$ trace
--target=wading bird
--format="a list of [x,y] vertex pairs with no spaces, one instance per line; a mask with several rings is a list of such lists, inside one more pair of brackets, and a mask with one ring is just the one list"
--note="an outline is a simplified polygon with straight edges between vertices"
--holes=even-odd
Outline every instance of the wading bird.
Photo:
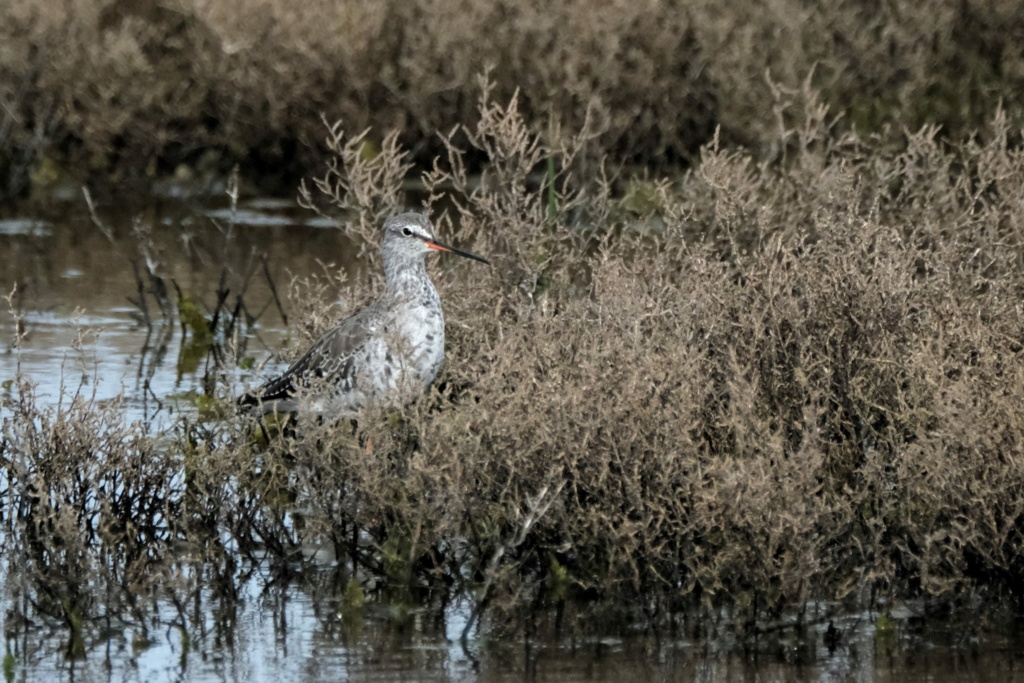
[[346,416],[353,417],[367,404],[408,402],[427,390],[437,375],[444,358],[445,330],[440,298],[426,271],[424,257],[431,251],[449,252],[489,264],[484,258],[437,241],[429,220],[420,213],[404,213],[387,219],[381,249],[387,291],[381,298],[342,321],[323,335],[281,375],[239,400],[241,407],[261,413],[308,413],[328,419]]

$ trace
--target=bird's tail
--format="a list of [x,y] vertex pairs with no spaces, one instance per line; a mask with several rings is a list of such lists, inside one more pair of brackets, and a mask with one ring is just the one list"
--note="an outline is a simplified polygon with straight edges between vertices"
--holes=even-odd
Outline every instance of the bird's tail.
[[237,398],[236,405],[240,413],[245,414],[252,413],[256,408],[262,404],[262,397],[260,394],[252,392],[248,392]]

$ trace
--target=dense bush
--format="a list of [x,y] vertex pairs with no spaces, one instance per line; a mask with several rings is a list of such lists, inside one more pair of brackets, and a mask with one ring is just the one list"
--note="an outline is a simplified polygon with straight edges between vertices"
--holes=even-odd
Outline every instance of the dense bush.
[[[239,558],[277,558],[285,568],[312,545],[332,547],[342,565],[390,590],[471,591],[482,604],[513,609],[576,595],[610,604],[641,604],[653,615],[695,604],[739,606],[753,619],[816,598],[864,599],[868,591],[953,601],[978,592],[1017,597],[1024,499],[1022,319],[1021,158],[1000,112],[977,138],[953,147],[938,141],[933,128],[906,136],[899,150],[835,131],[814,96],[800,95],[787,105],[800,122],[801,144],[789,147],[787,164],[757,163],[748,153],[707,145],[697,166],[679,181],[632,185],[625,197],[610,193],[615,184],[577,173],[586,133],[549,148],[511,105],[482,100],[478,125],[463,134],[475,150],[451,146],[424,182],[433,189],[426,200],[442,230],[494,259],[492,270],[443,270],[437,275],[449,321],[448,363],[431,395],[397,413],[384,409],[364,415],[357,427],[330,422],[277,433],[231,415],[202,425],[183,420],[172,448],[109,422],[110,406],[95,416],[80,399],[55,413],[42,412],[25,386],[3,403],[4,509],[22,511],[5,519],[7,550],[50,566],[33,540],[44,527],[75,565],[71,578],[105,562],[150,573],[179,538],[230,587]],[[344,211],[352,236],[369,236],[374,218],[399,208],[404,154],[394,144],[371,160],[335,128],[336,162],[306,198]],[[315,302],[336,297],[331,280],[305,279],[292,285],[301,300],[298,349],[332,321]],[[116,590],[153,593],[154,583],[110,573]],[[480,179],[468,175],[463,158],[483,153],[492,161]],[[353,283],[345,300],[358,303],[377,285]],[[42,484],[38,477],[58,462],[62,470]],[[227,403],[239,387],[223,386]]]
[[[7,591],[75,628],[103,610],[135,615],[138,599],[167,598],[182,610],[211,571],[222,597],[235,593],[244,563],[300,574],[311,547],[330,547],[356,585],[430,596],[472,593],[478,605],[513,611],[569,597],[642,607],[652,617],[699,605],[739,607],[751,620],[820,599],[927,596],[948,604],[976,594],[1019,600],[1024,516],[1024,308],[1024,156],[1019,143],[1019,55],[995,38],[998,18],[1012,34],[1022,21],[1013,11],[888,6],[866,19],[858,3],[741,12],[730,4],[663,8],[656,22],[637,3],[541,12],[528,3],[396,3],[249,7],[240,0],[131,13],[119,4],[81,3],[69,17],[21,2],[3,9],[25,39],[0,41],[0,66],[12,84],[2,144],[23,154],[49,139],[53,156],[129,164],[183,160],[211,145],[242,155],[286,159],[289,145],[322,137],[319,109],[345,116],[328,131],[328,170],[299,191],[304,205],[339,216],[343,231],[364,242],[372,265],[381,220],[405,205],[403,184],[422,161],[418,196],[442,234],[493,259],[490,271],[448,262],[436,268],[448,321],[447,363],[435,388],[415,405],[367,412],[358,422],[275,429],[229,410],[241,388],[222,381],[214,390],[224,407],[218,419],[182,418],[171,435],[152,436],[117,421],[117,409],[80,397],[53,410],[40,405],[24,380],[0,398],[3,546],[11,566],[28,570]],[[293,283],[297,351],[337,318],[328,301],[364,302],[380,283],[347,280],[328,271]],[[650,169],[693,153],[693,167],[667,176]],[[966,12],[983,41],[969,45],[959,31]],[[232,340],[213,331],[219,360],[232,360]],[[647,173],[622,174],[624,159],[646,163]],[[1008,107],[991,107],[995,74]],[[499,64],[488,80],[474,78],[491,59]],[[494,32],[498,17],[517,31]]]
[[[443,278],[452,342],[441,383],[448,395],[406,416],[418,437],[397,478],[356,449],[348,466],[362,468],[360,499],[377,501],[349,512],[387,519],[407,536],[410,557],[443,556],[455,538],[468,538],[482,565],[494,552],[507,569],[504,588],[531,586],[554,571],[573,586],[603,595],[718,596],[763,607],[799,604],[810,596],[851,596],[866,587],[900,595],[958,596],[981,584],[1017,592],[1020,578],[1012,568],[1022,538],[1022,318],[1020,150],[1009,143],[1006,118],[999,112],[979,139],[947,147],[931,128],[906,136],[900,149],[881,148],[854,134],[836,134],[815,97],[800,95],[786,105],[800,121],[801,141],[784,164],[758,164],[748,153],[707,146],[697,167],[678,182],[647,186],[648,203],[638,208],[639,188],[619,200],[573,172],[576,146],[546,149],[514,111],[485,102],[478,127],[466,135],[494,162],[477,184],[470,181],[454,148],[443,180],[457,209],[448,212],[461,237],[496,261],[489,277],[466,270],[468,280]],[[529,171],[547,157],[558,161],[549,185],[532,186]],[[375,444],[394,438],[393,426],[370,422]],[[347,185],[366,171],[353,156]]]

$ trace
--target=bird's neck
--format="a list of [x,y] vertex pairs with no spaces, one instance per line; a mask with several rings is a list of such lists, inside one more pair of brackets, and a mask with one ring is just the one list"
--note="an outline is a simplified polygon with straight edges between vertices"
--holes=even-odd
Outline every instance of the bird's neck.
[[420,295],[425,291],[434,292],[433,284],[427,274],[423,257],[410,261],[392,263],[390,268],[385,267],[385,275],[387,287],[391,294],[400,298],[406,298]]

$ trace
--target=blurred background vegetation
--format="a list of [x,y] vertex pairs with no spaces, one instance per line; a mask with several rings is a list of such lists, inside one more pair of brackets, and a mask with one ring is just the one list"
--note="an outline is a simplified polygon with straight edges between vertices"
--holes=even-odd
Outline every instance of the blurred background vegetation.
[[780,155],[778,132],[792,123],[780,106],[786,91],[810,86],[843,128],[894,139],[904,130],[938,124],[943,138],[958,140],[978,129],[1000,102],[1014,130],[1024,121],[1024,10],[1013,0],[974,2],[939,0],[746,1],[574,0],[554,5],[536,0],[384,0],[377,2],[314,0],[297,4],[283,0],[7,0],[0,9],[0,197],[17,197],[61,179],[118,187],[162,177],[223,176],[236,163],[266,190],[286,191],[323,156],[321,115],[343,121],[349,131],[372,128],[371,142],[394,128],[416,164],[428,166],[441,147],[437,133],[475,120],[479,73],[489,69],[497,101],[507,101],[517,89],[526,120],[553,139],[560,129],[577,130],[589,115],[600,134],[594,143],[595,154],[650,169],[686,168],[718,126],[725,144],[741,144],[763,160]]

